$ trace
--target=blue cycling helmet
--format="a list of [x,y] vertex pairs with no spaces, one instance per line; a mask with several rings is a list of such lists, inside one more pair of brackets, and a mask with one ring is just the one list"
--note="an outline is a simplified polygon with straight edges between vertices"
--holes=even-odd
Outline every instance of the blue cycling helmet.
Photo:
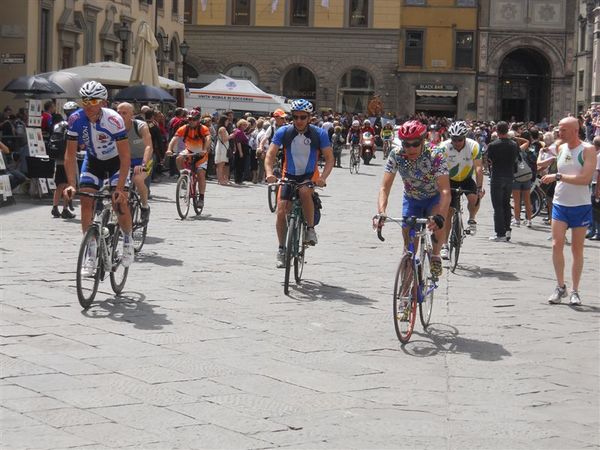
[[311,114],[313,113],[313,105],[308,100],[302,99],[298,99],[291,102],[291,111],[302,111]]

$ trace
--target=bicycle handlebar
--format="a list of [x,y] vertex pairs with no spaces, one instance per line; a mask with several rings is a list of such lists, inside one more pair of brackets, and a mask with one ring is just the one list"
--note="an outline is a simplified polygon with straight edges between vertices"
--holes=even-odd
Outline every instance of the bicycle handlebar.
[[377,219],[378,221],[376,228],[377,230],[377,235],[380,241],[386,241],[382,234],[383,223],[387,221],[398,223],[399,225],[406,224],[411,228],[417,225],[424,225],[429,222],[429,218],[421,218],[416,216],[412,216],[404,218],[396,218],[378,214],[373,217],[373,220]]
[[[290,184],[296,187],[300,187],[304,186],[315,187],[319,188],[321,186],[317,186],[312,180],[306,180],[302,182],[297,182],[293,180],[290,180],[286,178],[282,178],[275,181],[277,182],[272,183],[268,183],[267,187],[268,186],[279,186],[285,184]],[[325,184],[323,187],[327,186]]]

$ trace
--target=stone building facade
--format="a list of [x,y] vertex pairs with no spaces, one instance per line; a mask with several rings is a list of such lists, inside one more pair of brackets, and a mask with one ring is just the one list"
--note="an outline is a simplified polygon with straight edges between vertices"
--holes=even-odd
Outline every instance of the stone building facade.
[[553,123],[572,111],[574,102],[573,65],[575,51],[575,13],[579,7],[577,0],[481,0],[479,12],[479,55],[477,85],[477,118],[484,120],[511,119],[541,121],[544,117]]

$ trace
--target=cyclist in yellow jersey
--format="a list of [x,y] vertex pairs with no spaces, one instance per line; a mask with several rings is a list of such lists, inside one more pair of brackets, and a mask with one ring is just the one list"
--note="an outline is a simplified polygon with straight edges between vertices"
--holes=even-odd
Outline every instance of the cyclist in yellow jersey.
[[[483,186],[483,177],[482,154],[478,143],[474,140],[466,137],[468,130],[467,124],[461,120],[450,125],[448,132],[450,139],[442,142],[437,150],[446,154],[448,164],[451,189],[461,188],[466,191],[471,191],[466,195],[468,202],[468,207],[469,216],[467,233],[474,235],[476,231],[476,217],[480,204],[480,200],[485,193]],[[444,232],[444,242],[440,254],[443,259],[448,259],[449,255],[447,242],[451,227],[451,218],[459,203],[459,194],[452,190],[452,201],[445,221]],[[475,173],[475,179],[472,178]]]

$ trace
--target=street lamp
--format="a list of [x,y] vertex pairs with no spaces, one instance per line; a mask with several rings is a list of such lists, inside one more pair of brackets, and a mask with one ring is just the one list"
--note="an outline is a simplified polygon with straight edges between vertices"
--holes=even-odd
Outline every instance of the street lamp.
[[131,33],[129,26],[127,22],[123,22],[120,27],[118,31],[118,35],[121,42],[122,59],[122,63],[126,63],[127,42]]
[[186,81],[186,57],[190,48],[190,47],[185,40],[179,44],[179,49],[183,59],[183,82],[185,85]]

